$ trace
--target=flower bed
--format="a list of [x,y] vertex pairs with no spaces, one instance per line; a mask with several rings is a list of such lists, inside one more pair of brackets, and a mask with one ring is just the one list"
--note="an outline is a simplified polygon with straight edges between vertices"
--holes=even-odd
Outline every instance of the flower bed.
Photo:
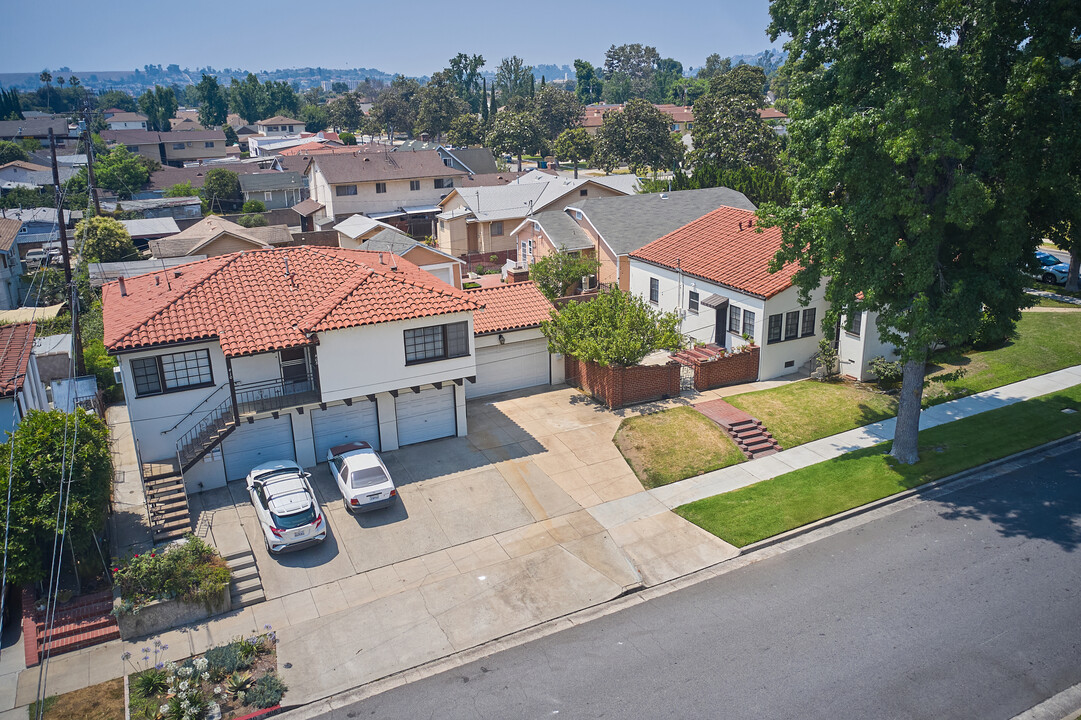
[[179,663],[163,660],[168,647],[155,640],[152,647],[143,648],[143,670],[131,662],[130,652],[122,657],[135,671],[129,677],[129,705],[131,718],[150,720],[202,720],[219,715],[224,720],[248,717],[279,706],[286,687],[277,674],[276,638],[267,625],[268,632],[234,640],[226,645],[212,648],[202,655],[189,658]]
[[155,601],[176,599],[186,603],[211,605],[217,601],[229,586],[230,572],[225,562],[213,547],[189,533],[183,540],[160,552],[156,551],[135,555],[113,567],[113,580],[120,599],[113,613],[118,615],[133,614]]

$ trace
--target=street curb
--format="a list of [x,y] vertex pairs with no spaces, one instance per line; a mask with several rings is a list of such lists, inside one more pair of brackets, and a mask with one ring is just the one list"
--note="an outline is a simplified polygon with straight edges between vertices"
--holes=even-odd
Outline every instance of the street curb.
[[959,489],[964,486],[951,487],[980,475],[1002,470],[1004,466],[1027,460],[1030,456],[1044,454],[1081,440],[1081,433],[1076,433],[984,464],[976,468],[971,468],[871,502],[816,521],[748,545],[740,549],[740,555],[752,553],[873,511],[885,506],[917,496],[929,496],[935,491],[941,490],[950,485],[950,490]]
[[1081,682],[1059,693],[1045,701],[1016,716],[1011,720],[1073,720],[1081,709]]
[[[622,594],[611,599],[525,628],[467,649],[400,671],[304,705],[286,709],[282,717],[291,720],[304,720],[329,713],[410,683],[442,673],[490,656],[621,611],[633,606],[718,577],[821,538],[814,538],[787,548],[775,547],[787,541],[795,540],[818,530],[840,532],[848,528],[831,528],[838,524],[913,498],[927,500],[935,492],[951,492],[987,478],[988,470],[995,475],[1011,471],[1032,456],[1060,450],[1066,452],[1070,443],[1081,441],[1080,432],[1044,444],[867,504],[745,547],[734,557],[653,586],[626,588]],[[1014,720],[1068,720],[1060,715],[1023,715]],[[1078,704],[1081,705],[1081,685],[1070,689],[1078,692]]]

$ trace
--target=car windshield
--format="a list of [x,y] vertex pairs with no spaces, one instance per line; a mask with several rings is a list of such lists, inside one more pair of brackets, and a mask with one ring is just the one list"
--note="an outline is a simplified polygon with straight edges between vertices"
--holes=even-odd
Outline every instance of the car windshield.
[[271,517],[276,528],[284,530],[297,528],[314,522],[316,516],[314,504],[305,510],[294,514],[282,515],[271,513]]
[[254,477],[254,481],[264,483],[273,478],[279,476],[286,476],[291,475],[295,476],[297,472],[296,468],[284,467],[282,468],[278,468],[264,472]]
[[380,467],[372,467],[358,470],[352,472],[350,478],[350,485],[353,489],[367,487],[379,484],[386,480],[386,475]]
[[1053,266],[1059,264],[1061,261],[1053,255],[1043,255],[1039,257],[1041,263],[1045,266]]

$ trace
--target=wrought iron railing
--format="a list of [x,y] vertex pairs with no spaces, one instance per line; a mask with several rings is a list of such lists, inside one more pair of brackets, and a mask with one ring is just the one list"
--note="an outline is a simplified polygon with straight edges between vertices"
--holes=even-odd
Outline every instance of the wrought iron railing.
[[290,408],[319,401],[320,393],[317,378],[312,372],[298,378],[278,379],[251,383],[237,384],[236,389],[237,407],[239,415],[243,416]]
[[228,428],[236,422],[231,397],[227,397],[217,406],[200,419],[196,424],[176,441],[178,461],[182,470],[186,469],[216,445],[218,440]]
[[229,388],[229,383],[225,382],[217,387],[210,393],[186,415],[170,428],[161,432],[162,435],[170,433],[177,429],[189,419],[196,415],[200,411],[212,406],[210,401],[216,397],[220,397],[219,393]]

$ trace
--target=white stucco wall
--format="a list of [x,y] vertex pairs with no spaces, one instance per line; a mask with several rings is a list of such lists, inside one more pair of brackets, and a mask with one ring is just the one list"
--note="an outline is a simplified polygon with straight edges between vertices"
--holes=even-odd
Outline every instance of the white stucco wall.
[[855,378],[861,381],[868,381],[874,379],[874,373],[870,371],[869,361],[879,355],[890,361],[897,360],[898,354],[893,345],[883,341],[879,336],[876,324],[877,312],[863,311],[859,337],[845,330],[847,318],[842,316],[838,351],[840,374]]
[[[759,379],[764,380],[796,372],[816,352],[822,335],[821,322],[825,309],[822,289],[813,292],[809,306],[816,309],[815,334],[785,341],[766,343],[769,315],[798,311],[802,314],[804,307],[799,304],[798,289],[791,287],[768,299],[758,298],[684,274],[681,287],[678,273],[669,269],[659,267],[631,258],[630,291],[649,301],[650,278],[658,278],[660,295],[657,307],[663,311],[672,311],[680,308],[686,311],[682,324],[682,332],[702,342],[712,342],[733,350],[746,344],[739,334],[728,332],[727,312],[724,321],[724,331],[720,339],[716,337],[716,312],[701,303],[712,293],[728,298],[730,304],[755,312],[753,339],[760,347]],[[700,307],[697,314],[687,311],[691,291],[698,291]]]
[[[320,384],[324,402],[437,382],[446,382],[476,374],[471,311],[424,318],[344,329],[319,334],[318,356]],[[468,321],[469,356],[405,366],[404,330],[456,322]]]

